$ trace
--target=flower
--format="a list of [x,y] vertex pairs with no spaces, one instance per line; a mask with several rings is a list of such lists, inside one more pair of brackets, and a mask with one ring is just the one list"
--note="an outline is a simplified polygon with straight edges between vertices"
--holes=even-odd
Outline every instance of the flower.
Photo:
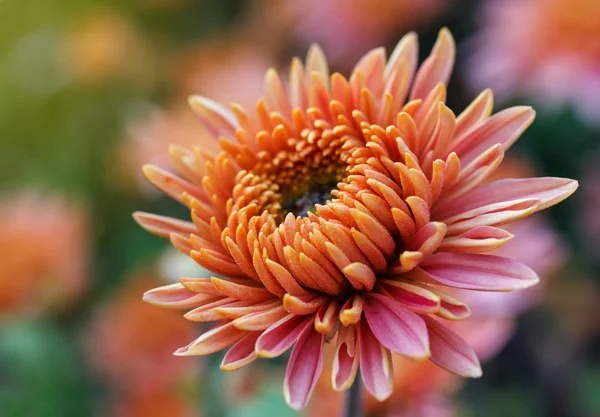
[[582,116],[592,121],[597,121],[600,114],[600,45],[600,3],[596,0],[512,0],[500,2],[488,1],[482,17],[481,32],[475,40],[473,58],[470,64],[471,71],[468,78],[476,88],[491,85],[501,98],[507,98],[516,93],[530,94],[536,101],[545,106],[560,107],[566,105],[573,105]]
[[138,403],[133,397],[150,397],[144,393],[163,392],[186,380],[196,376],[198,369],[191,359],[174,358],[170,352],[194,336],[194,323],[183,321],[173,312],[157,309],[143,302],[139,295],[144,291],[161,284],[161,280],[151,271],[138,271],[123,285],[96,311],[89,335],[88,344],[93,367],[114,386],[127,393],[126,398]]
[[13,194],[8,194],[0,198],[0,249],[3,254],[0,266],[0,319],[7,315],[46,313],[50,311],[60,311],[73,306],[85,290],[88,281],[87,270],[89,254],[89,231],[86,213],[82,207],[69,201],[61,195],[43,195],[36,191],[29,190]]
[[499,227],[560,202],[576,190],[577,181],[558,178],[507,179],[481,184],[499,165],[505,152],[533,120],[535,112],[529,107],[513,107],[491,116],[493,94],[486,89],[458,118],[445,104],[446,86],[454,63],[455,45],[449,30],[442,29],[431,54],[417,71],[417,39],[413,33],[404,36],[387,61],[383,48],[373,50],[359,61],[349,80],[337,73],[330,76],[325,56],[317,46],[310,49],[305,67],[297,58],[292,61],[288,91],[274,70],[266,72],[265,100],[259,100],[253,115],[234,103],[230,110],[204,97],[192,97],[189,102],[223,149],[216,157],[199,149],[170,148],[170,158],[182,177],[148,165],[142,170],[152,184],[190,208],[192,222],[139,212],[133,215],[145,229],[166,238],[204,267],[220,275],[209,279],[181,278],[180,282],[146,292],[146,301],[169,308],[192,309],[184,316],[191,321],[217,322],[216,326],[174,353],[181,356],[209,354],[230,347],[221,364],[223,370],[235,370],[260,357],[277,357],[294,345],[286,370],[283,393],[291,408],[304,408],[323,368],[322,350],[325,343],[336,343],[331,383],[336,391],[352,386],[359,366],[365,387],[378,401],[390,397],[393,387],[392,352],[414,359],[427,359],[457,374],[473,378],[481,375],[479,361],[469,345],[444,325],[444,320],[464,320],[470,313],[468,306],[443,291],[444,287],[491,291],[507,291],[529,287],[539,281],[535,272],[518,261],[481,253],[497,248],[513,236]]
[[311,42],[317,42],[322,46],[330,61],[338,64],[356,60],[363,52],[388,41],[394,32],[412,30],[424,25],[440,14],[450,6],[453,1],[433,0],[414,1],[410,0],[309,0],[301,2],[287,2],[268,0],[257,1],[257,11],[251,15],[257,31],[266,32],[269,38],[265,42],[273,42],[291,37],[293,41],[306,45]]

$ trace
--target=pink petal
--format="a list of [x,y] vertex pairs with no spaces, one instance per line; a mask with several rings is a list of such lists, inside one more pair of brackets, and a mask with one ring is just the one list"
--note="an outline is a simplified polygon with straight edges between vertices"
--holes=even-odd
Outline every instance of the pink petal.
[[286,401],[291,408],[299,410],[305,407],[317,382],[322,371],[323,365],[322,352],[325,336],[314,330],[313,326],[307,326],[301,333],[293,350],[286,369],[286,374],[284,382],[284,394]]
[[556,204],[570,196],[578,188],[578,182],[574,180],[554,177],[540,177],[538,178],[512,179],[498,180],[475,189],[459,197],[445,201],[434,207],[433,212],[436,219],[442,219],[480,207],[497,203],[527,199],[539,199],[542,203],[535,209],[538,211]]
[[217,326],[202,334],[202,335],[187,346],[179,349],[173,354],[177,356],[198,356],[212,354],[228,347],[244,337],[248,333],[234,327],[231,322],[227,322]]
[[335,391],[341,391],[349,388],[354,382],[359,364],[358,339],[356,334],[357,330],[355,324],[347,327],[341,327],[338,333],[337,345],[333,362],[332,377],[332,385]]
[[169,238],[171,233],[174,233],[188,236],[192,233],[198,233],[198,231],[193,223],[165,216],[162,216],[138,211],[138,212],[133,213],[133,217],[138,224],[147,231],[163,238]]
[[313,327],[314,316],[297,316],[291,314],[275,323],[262,333],[258,339],[255,346],[256,354],[260,357],[264,357],[271,358],[279,356],[292,346],[302,331],[308,326]]
[[143,294],[143,300],[151,304],[166,308],[181,309],[187,309],[192,308],[218,300],[220,297],[207,294],[202,294],[191,291],[179,283],[176,283],[152,289]]
[[231,371],[236,370],[248,364],[256,359],[255,346],[256,341],[261,333],[259,332],[251,332],[240,340],[229,349],[227,353],[226,353],[220,366],[221,370],[226,371]]
[[430,360],[451,372],[466,377],[477,378],[482,375],[481,367],[477,357],[471,346],[456,334],[448,329],[439,322],[429,317],[425,317],[429,334],[431,350],[431,355]]
[[459,252],[466,253],[480,253],[496,249],[514,237],[514,235],[500,228],[488,226],[480,226],[472,229],[456,237],[449,237],[445,238],[437,250],[457,253]]
[[386,399],[392,394],[393,386],[393,368],[391,352],[381,344],[371,331],[368,324],[365,320],[361,320],[359,326],[360,366],[362,380],[368,392],[372,394],[377,400],[382,401]]
[[373,293],[365,295],[365,315],[370,328],[379,341],[386,347],[392,351],[413,358],[423,358],[429,355],[428,341],[426,327],[421,317],[391,298],[378,294]]
[[234,114],[230,110],[219,103],[202,96],[191,96],[189,99],[189,104],[199,118],[202,123],[206,128],[215,138],[224,135],[228,137],[233,137],[235,133],[235,130],[238,125],[238,122]]
[[438,311],[440,307],[440,298],[433,292],[419,286],[399,281],[381,279],[380,283],[387,296],[403,304],[412,310],[421,313],[433,313]]
[[473,254],[436,253],[424,259],[419,266],[428,275],[436,282],[453,287],[475,290],[494,291],[508,291],[530,287],[540,281],[537,275],[533,270],[521,263],[512,259],[491,255]]
[[448,29],[444,28],[439,33],[438,38],[430,55],[422,64],[416,75],[410,99],[424,99],[435,86],[441,82],[445,84],[448,82],[453,68],[456,48],[454,40]]
[[456,152],[461,160],[461,165],[465,166],[486,150],[497,144],[502,144],[506,150],[515,142],[533,121],[535,117],[535,112],[531,107],[519,106],[503,110],[491,117],[478,127],[470,132],[456,144],[452,151]]

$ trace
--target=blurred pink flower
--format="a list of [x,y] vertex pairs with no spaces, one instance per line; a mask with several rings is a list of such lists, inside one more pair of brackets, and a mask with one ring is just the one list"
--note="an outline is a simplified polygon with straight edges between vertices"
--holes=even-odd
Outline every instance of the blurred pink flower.
[[597,121],[600,114],[600,18],[600,2],[596,0],[516,0],[494,1],[487,0],[481,22],[481,31],[474,42],[474,53],[471,62],[468,80],[472,82],[475,88],[492,87],[499,98],[505,99],[515,94],[529,94],[542,105],[556,107],[572,104],[584,118]]
[[106,413],[106,417],[201,417],[202,415],[196,408],[198,407],[188,398],[172,389],[161,389],[150,393],[145,393],[141,395],[129,393],[115,401]]
[[62,310],[72,306],[82,294],[88,283],[89,232],[86,213],[81,207],[57,195],[45,195],[32,191],[22,191],[18,193],[0,197],[0,250],[2,254],[0,265],[0,319],[7,315],[16,314],[38,314],[53,310]]
[[194,335],[194,325],[179,319],[178,315],[172,312],[153,308],[141,300],[140,293],[162,282],[150,271],[141,271],[117,289],[117,293],[112,295],[96,313],[88,342],[92,364],[113,386],[127,393],[138,395],[172,388],[197,376],[198,369],[197,362],[189,358],[180,359],[171,355],[175,349]]
[[300,2],[272,0],[261,0],[256,15],[258,31],[266,26],[267,33],[279,40],[292,38],[307,46],[314,42],[321,46],[331,62],[336,64],[345,63],[353,64],[361,55],[370,49],[386,43],[392,39],[399,33],[417,29],[444,11],[453,1],[447,0],[309,0]]

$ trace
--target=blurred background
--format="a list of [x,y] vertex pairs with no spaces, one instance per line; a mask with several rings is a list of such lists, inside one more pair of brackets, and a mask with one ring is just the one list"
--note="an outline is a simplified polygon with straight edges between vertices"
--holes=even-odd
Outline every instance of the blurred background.
[[[394,397],[383,405],[366,398],[367,416],[426,417],[462,416],[563,417],[600,417],[600,0],[316,0],[294,1],[260,0],[44,0],[4,0],[0,2],[0,343],[0,417],[146,416],[213,417],[295,416],[281,395],[285,359],[258,361],[236,373],[224,374],[218,369],[220,358],[174,358],[170,353],[192,340],[199,330],[176,313],[143,304],[140,294],[152,287],[172,282],[180,276],[202,276],[206,272],[134,223],[129,213],[139,210],[184,217],[187,211],[149,187],[141,178],[140,165],[149,162],[165,166],[168,143],[191,144],[205,132],[187,107],[186,97],[194,92],[221,101],[252,105],[261,93],[264,73],[271,65],[285,72],[291,56],[304,56],[311,42],[319,43],[330,59],[332,69],[348,74],[357,59],[370,48],[382,45],[389,49],[410,29],[419,33],[422,57],[427,55],[441,26],[449,26],[458,43],[457,67],[448,92],[449,106],[459,113],[486,86],[495,90],[497,110],[515,104],[533,104],[539,115],[505,160],[499,176],[551,175],[578,178],[582,187],[568,201],[517,226],[518,237],[502,248],[505,255],[517,257],[539,272],[543,283],[532,291],[497,299],[473,296],[474,318],[463,330],[485,363],[483,379],[466,382],[420,363],[402,362],[396,368]],[[336,415],[341,399],[328,388],[328,375],[316,390],[305,416]]]

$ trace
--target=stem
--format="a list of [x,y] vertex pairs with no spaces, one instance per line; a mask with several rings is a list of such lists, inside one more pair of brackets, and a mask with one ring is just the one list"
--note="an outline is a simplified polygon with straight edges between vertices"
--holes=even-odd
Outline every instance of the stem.
[[343,417],[362,417],[363,415],[362,387],[360,375],[360,369],[359,369],[355,378],[353,385],[346,391],[345,396],[344,412]]

